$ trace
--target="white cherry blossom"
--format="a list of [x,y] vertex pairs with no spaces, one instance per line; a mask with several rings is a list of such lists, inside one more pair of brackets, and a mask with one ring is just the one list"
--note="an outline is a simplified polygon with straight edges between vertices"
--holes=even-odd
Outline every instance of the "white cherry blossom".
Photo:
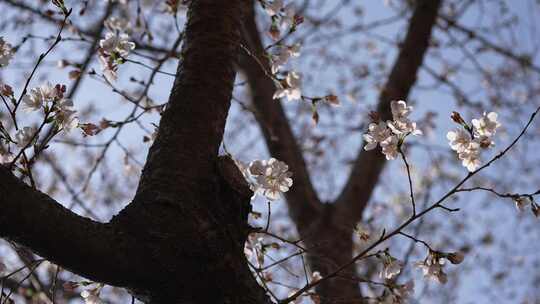
[[424,277],[431,279],[440,283],[441,284],[446,284],[447,280],[447,275],[443,272],[443,267],[446,261],[436,253],[430,252],[427,258],[422,262],[417,262],[417,267],[421,269],[423,273]]
[[400,120],[388,121],[387,124],[394,134],[399,135],[405,135],[409,134],[416,135],[422,135],[423,133],[421,130],[417,129],[417,127],[416,123],[409,120],[410,119],[404,119],[404,118]]
[[399,101],[391,101],[391,109],[393,120],[399,120],[406,119],[409,115],[412,112],[413,108],[412,106],[408,106],[406,102],[402,100],[397,100]]
[[457,129],[447,133],[447,138],[452,149],[458,153],[458,158],[462,161],[462,165],[472,172],[479,168],[481,164],[480,157],[481,151],[490,148],[494,146],[493,136],[495,135],[496,131],[501,125],[497,120],[497,114],[494,112],[484,113],[482,118],[472,120],[472,127],[466,124],[466,123],[456,111],[453,116],[458,118],[453,119],[464,127]]
[[481,119],[473,119],[472,124],[474,127],[475,132],[479,135],[488,137],[492,137],[496,133],[496,129],[502,125],[497,121],[498,114],[494,112],[487,113],[489,114],[484,113]]
[[44,102],[42,95],[39,89],[40,88],[33,88],[30,90],[30,94],[26,94],[24,95],[22,100],[23,104],[23,111],[28,112],[36,111],[40,109],[41,109],[42,106]]
[[389,254],[385,253],[379,257],[382,261],[383,265],[383,268],[379,274],[380,277],[386,279],[391,279],[400,273],[404,265],[403,262],[400,261],[393,257]]
[[394,135],[392,135],[385,140],[380,143],[380,144],[382,148],[382,152],[385,156],[387,160],[391,160],[396,158],[399,153],[399,146],[398,148],[399,141],[398,137]]
[[364,148],[366,150],[371,150],[376,148],[377,144],[384,141],[392,135],[390,130],[384,122],[380,122],[378,123],[373,123],[369,124],[368,129],[368,133],[363,135],[363,137],[367,144]]
[[100,40],[100,47],[106,55],[110,55],[117,54],[123,57],[127,57],[132,50],[135,49],[135,43],[129,41],[129,35],[122,33],[118,34],[118,33],[109,32],[105,35],[105,39]]
[[17,145],[18,146],[22,148],[26,146],[32,139],[33,138],[35,133],[36,133],[36,129],[32,127],[23,127],[25,128],[21,129],[16,133],[15,138]]
[[254,183],[252,183],[252,189],[256,194],[260,194],[271,200],[275,200],[279,198],[281,193],[287,192],[292,185],[293,182],[291,178],[292,174],[288,169],[288,167],[285,163],[275,159],[276,158],[271,158],[268,160],[256,160],[250,163],[247,171],[254,179]]
[[0,68],[2,67],[6,67],[9,63],[12,58],[13,58],[14,52],[11,44],[7,43],[0,35]]
[[286,79],[286,84],[285,88],[282,84],[279,84],[280,88],[275,92],[273,98],[278,99],[284,97],[286,97],[288,101],[296,100],[301,99],[302,95],[301,94],[301,85],[302,81],[300,73],[292,71],[287,74]]
[[300,55],[300,51],[301,45],[298,43],[291,46],[280,46],[276,48],[276,52],[271,56],[272,60],[271,70],[273,74],[277,73],[281,67],[287,63],[291,57],[297,57]]

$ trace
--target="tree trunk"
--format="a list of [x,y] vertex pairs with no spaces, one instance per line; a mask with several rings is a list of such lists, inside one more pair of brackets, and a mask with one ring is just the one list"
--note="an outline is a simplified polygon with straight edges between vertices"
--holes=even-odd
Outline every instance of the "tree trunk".
[[249,1],[243,0],[193,0],[190,4],[181,59],[169,102],[161,120],[157,138],[150,150],[136,194],[132,202],[108,223],[102,224],[74,214],[46,195],[28,186],[18,179],[5,167],[0,168],[0,236],[23,244],[44,257],[73,272],[95,281],[127,288],[138,298],[147,303],[215,304],[265,304],[270,302],[263,288],[259,286],[248,267],[243,251],[248,232],[247,216],[251,209],[250,200],[251,193],[242,176],[231,159],[217,156],[230,104],[235,75],[234,65],[238,54],[242,13]]

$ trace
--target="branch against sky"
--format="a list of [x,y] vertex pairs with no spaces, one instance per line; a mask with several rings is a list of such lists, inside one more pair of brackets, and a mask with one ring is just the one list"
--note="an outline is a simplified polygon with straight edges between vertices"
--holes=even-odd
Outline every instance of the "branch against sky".
[[[410,20],[406,36],[400,47],[399,53],[388,78],[379,97],[377,109],[382,121],[391,120],[390,105],[391,100],[402,100],[407,98],[418,76],[418,71],[421,66],[430,43],[431,36],[442,0],[426,0],[417,2]],[[386,162],[385,158],[382,154],[375,151],[366,151],[362,149],[359,153],[354,163],[348,180],[337,200],[337,211],[336,216],[345,223],[352,226],[361,219],[364,210],[377,184]]]
[[72,271],[97,281],[107,282],[114,285],[121,283],[120,273],[131,272],[135,278],[143,274],[132,268],[131,259],[126,259],[125,252],[135,251],[137,247],[135,240],[129,237],[118,238],[119,232],[109,225],[96,222],[79,216],[65,208],[51,198],[18,180],[8,169],[2,166],[0,170],[0,205],[2,209],[0,216],[0,236],[17,242],[31,249],[42,256]]

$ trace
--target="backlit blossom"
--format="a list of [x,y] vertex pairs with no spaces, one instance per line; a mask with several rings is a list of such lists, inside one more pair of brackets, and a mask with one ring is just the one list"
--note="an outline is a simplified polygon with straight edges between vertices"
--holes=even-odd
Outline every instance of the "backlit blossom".
[[127,57],[132,50],[135,49],[135,43],[129,41],[129,35],[123,33],[119,34],[110,32],[105,35],[105,39],[100,40],[100,47],[106,54],[110,55],[117,54],[123,57]]
[[493,137],[501,124],[497,120],[497,115],[495,112],[485,113],[481,119],[472,119],[472,127],[465,122],[459,113],[454,112],[451,117],[456,122],[461,125],[461,128],[448,132],[447,135],[451,149],[457,152],[458,158],[462,161],[462,165],[472,172],[479,168],[481,164],[480,156],[481,150],[490,148],[494,146]]
[[292,174],[288,169],[288,167],[285,163],[272,158],[267,161],[265,160],[257,160],[250,163],[247,170],[250,175],[254,177],[254,182],[252,185],[253,192],[263,195],[271,200],[275,200],[279,198],[281,193],[287,192],[292,185],[293,182],[291,178]]
[[301,99],[302,95],[301,94],[301,74],[297,72],[292,71],[287,74],[285,84],[279,84],[281,87],[274,94],[273,98],[278,99],[284,97],[286,97],[288,101]]
[[41,108],[43,104],[43,99],[40,91],[38,88],[34,88],[30,90],[30,94],[25,94],[22,99],[23,111],[28,112],[36,111],[40,109],[42,109]]
[[8,65],[10,61],[13,57],[14,52],[12,46],[8,43],[0,36],[0,68]]
[[282,46],[276,47],[276,52],[271,56],[272,62],[271,69],[273,74],[277,73],[281,67],[287,63],[291,57],[298,57],[300,54],[300,47],[301,47],[299,43],[289,46]]
[[391,279],[401,272],[401,271],[403,267],[403,262],[400,261],[391,256],[387,253],[385,253],[379,257],[382,261],[383,265],[383,268],[380,273],[380,277],[386,279]]
[[421,135],[423,134],[421,130],[417,129],[416,123],[411,121],[408,119],[402,119],[400,120],[388,121],[387,124],[394,134],[399,135],[404,135],[408,134],[417,135]]
[[498,114],[494,112],[487,113],[489,114],[484,113],[481,119],[473,119],[472,122],[475,131],[478,135],[490,137],[495,135],[496,131],[501,125],[497,120]]
[[382,152],[385,156],[387,160],[391,160],[396,158],[399,153],[399,149],[398,144],[399,144],[399,140],[396,135],[392,135],[385,140],[380,143],[380,144],[382,148]]
[[117,73],[118,65],[123,63],[124,60],[135,47],[135,44],[129,40],[129,35],[125,33],[114,32],[110,32],[105,35],[105,39],[100,40],[100,46],[98,58],[102,68],[102,72],[108,81],[112,82],[117,79]]
[[445,265],[445,260],[441,257],[440,257],[438,253],[430,252],[427,258],[422,262],[418,262],[416,266],[422,270],[424,277],[431,279],[440,283],[441,284],[445,284],[447,281],[447,276],[443,269],[444,263]]
[[391,101],[391,109],[393,121],[387,121],[388,126],[394,134],[399,135],[405,135],[409,134],[416,135],[420,135],[423,133],[416,128],[416,123],[408,119],[409,114],[412,112],[413,108],[412,106],[408,106],[405,101],[401,100],[397,101]]
[[364,148],[366,150],[371,150],[376,148],[377,144],[382,142],[391,136],[391,131],[387,127],[386,123],[382,122],[377,123],[373,123],[369,124],[368,129],[368,133],[363,135],[363,137],[367,144]]
[[394,120],[399,120],[406,119],[409,115],[412,112],[413,108],[412,106],[408,106],[405,101],[401,100],[397,100],[399,101],[391,101],[391,111],[393,119]]
[[376,123],[371,123],[368,128],[368,133],[363,135],[366,145],[363,149],[368,150],[374,149],[379,144],[380,144],[382,152],[388,160],[395,159],[399,153],[399,148],[404,139],[409,135],[421,135],[422,131],[418,129],[415,122],[411,121],[408,117],[412,110],[412,107],[408,106],[405,101],[391,101],[391,110],[393,120],[384,122],[380,120],[378,113],[373,113],[370,115],[374,121],[379,121]]
[[25,128],[21,129],[16,133],[15,138],[17,145],[18,146],[22,148],[28,145],[36,133],[36,129],[32,127],[23,127]]
[[57,90],[55,86],[54,86],[49,82],[47,82],[36,88],[32,88],[29,94],[24,95],[22,100],[23,104],[23,111],[28,112],[39,110],[45,102],[51,102],[58,99],[62,93]]

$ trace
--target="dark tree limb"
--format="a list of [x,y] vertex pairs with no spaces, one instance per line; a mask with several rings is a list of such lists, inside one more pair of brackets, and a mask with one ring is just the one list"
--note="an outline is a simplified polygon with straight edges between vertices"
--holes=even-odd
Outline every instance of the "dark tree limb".
[[0,166],[0,204],[2,211],[0,215],[0,236],[14,241],[30,248],[37,253],[73,272],[77,273],[94,280],[116,285],[122,282],[121,273],[132,272],[135,277],[142,275],[132,265],[133,260],[126,259],[125,252],[134,251],[137,247],[134,239],[123,236],[115,229],[109,225],[96,222],[78,215],[68,210],[48,196],[30,187],[18,179],[7,168]]
[[248,0],[192,0],[190,4],[181,59],[167,108],[163,115],[156,140],[150,150],[134,200],[107,224],[101,224],[74,214],[41,192],[33,190],[2,167],[0,173],[0,236],[17,241],[65,268],[96,281],[127,288],[138,298],[148,303],[187,303],[192,304],[219,303],[242,304],[246,303],[263,304],[270,303],[268,298],[251,273],[245,259],[244,244],[250,229],[246,222],[250,209],[250,191],[233,161],[226,157],[217,157],[230,104],[235,75],[234,69],[240,41],[240,21]]

